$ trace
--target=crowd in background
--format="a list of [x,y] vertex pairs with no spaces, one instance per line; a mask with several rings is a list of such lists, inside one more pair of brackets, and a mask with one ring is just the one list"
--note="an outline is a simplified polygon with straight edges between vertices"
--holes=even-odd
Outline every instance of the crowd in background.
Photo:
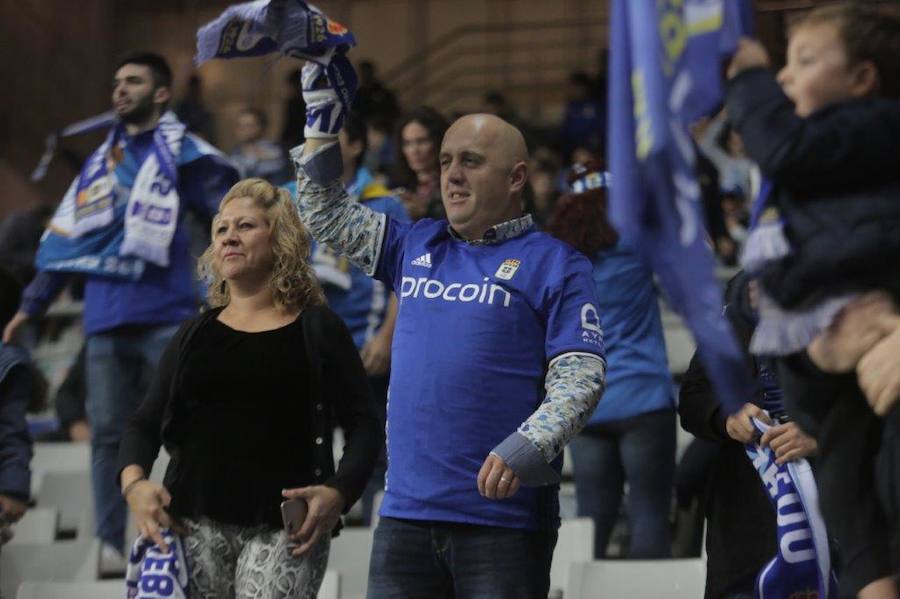
[[[112,557],[121,556],[125,505],[110,484],[116,470],[129,508],[138,514],[140,532],[157,540],[158,523],[140,510],[172,491],[177,509],[196,517],[188,520],[193,540],[223,536],[232,545],[268,546],[266,535],[252,528],[229,530],[202,516],[216,514],[228,522],[248,515],[220,497],[240,496],[257,519],[278,528],[280,515],[257,494],[224,482],[217,494],[200,490],[203,468],[223,474],[237,462],[247,478],[258,476],[236,451],[228,460],[208,449],[221,440],[248,437],[247,444],[279,452],[267,487],[273,493],[280,489],[277,476],[302,463],[314,485],[285,493],[322,508],[322,522],[298,552],[309,552],[311,573],[296,572],[289,577],[320,576],[327,558],[327,538],[344,506],[326,488],[338,488],[343,499],[362,500],[367,525],[376,492],[385,486],[385,457],[379,434],[384,425],[398,297],[382,284],[399,274],[365,261],[372,257],[318,219],[324,183],[314,179],[328,151],[307,143],[303,155],[290,153],[311,127],[300,93],[286,105],[283,132],[271,131],[266,113],[248,103],[229,124],[213,120],[196,75],[174,109],[193,137],[185,136],[194,152],[179,165],[182,189],[196,222],[173,232],[179,247],[205,248],[211,221],[214,244],[192,256],[207,277],[199,290],[189,263],[149,271],[154,284],[174,298],[161,307],[131,287],[127,293],[73,279],[57,280],[35,271],[34,258],[53,211],[45,206],[8,216],[0,224],[0,323],[34,347],[51,333],[21,311],[41,312],[65,283],[75,298],[85,294],[87,341],[52,401],[59,426],[37,438],[93,442],[96,495],[114,498],[98,505],[98,533]],[[607,216],[605,79],[572,72],[562,121],[551,126],[528,122],[500,91],[487,91],[477,112],[492,117],[499,145],[517,157],[519,138],[527,145],[527,172],[515,218],[495,224],[541,230],[588,259],[580,273],[596,293],[606,348],[593,358],[603,362],[605,395],[571,443],[578,514],[595,520],[595,556],[604,558],[612,541],[623,557],[671,558],[674,500],[685,510],[698,503],[709,524],[707,597],[747,597],[761,567],[775,553],[775,523],[769,499],[741,445],[760,439],[783,463],[820,454],[819,471],[831,490],[840,487],[848,467],[857,473],[851,482],[871,494],[875,452],[861,435],[884,440],[890,458],[892,425],[873,415],[860,384],[842,361],[844,338],[796,342],[799,355],[747,359],[758,386],[740,413],[725,414],[696,355],[683,379],[673,380],[668,368],[658,292],[634,240],[619,235]],[[766,68],[766,53],[757,43],[736,54],[727,106],[695,124],[692,132],[707,240],[721,266],[733,267],[759,243],[750,221],[754,199],[772,193],[802,217],[805,213],[790,201],[827,196],[829,175],[772,145],[770,125],[754,108],[759,106],[795,125],[834,101],[851,119],[883,110],[885,121],[896,124],[896,106],[875,96],[897,97],[890,76],[846,84],[849,92],[803,88],[800,60],[792,54],[777,80]],[[425,219],[453,219],[441,181],[451,159],[441,148],[450,132],[476,128],[471,114],[444,114],[428,106],[401,106],[371,62],[361,62],[354,106],[330,138],[334,163],[341,162],[343,196],[369,210],[343,213],[364,236],[381,225],[400,239]],[[155,367],[199,397],[215,374],[203,362],[229,363],[237,357],[254,364],[267,395],[312,384],[310,415],[293,411],[313,449],[308,453],[270,444],[261,419],[239,407],[243,383],[216,379],[222,413],[190,400],[184,413],[170,414],[164,406],[174,388],[153,378]],[[801,307],[816,313],[842,283],[797,258],[783,288],[739,273],[728,283],[726,315],[745,349],[788,326]],[[821,492],[826,522],[843,543],[845,590],[888,593],[891,533],[860,534],[844,516],[849,492]],[[9,427],[0,430],[0,448],[19,468],[10,476],[0,470],[0,507],[11,521],[24,512],[28,501],[29,435]],[[228,267],[229,248],[258,243],[255,219],[281,223],[275,253],[291,246],[311,255],[304,264]],[[110,356],[127,347],[128,358],[143,365],[104,391],[110,398],[127,386],[147,391],[148,402],[111,422],[98,416],[115,411],[88,393],[85,382],[118,377]],[[46,384],[33,369],[24,377],[4,377],[29,359],[9,351],[0,358],[0,390],[18,410],[47,411]],[[348,393],[327,410],[349,434],[345,459],[335,468],[319,384],[346,385]],[[164,488],[145,479],[161,442],[202,455],[202,466],[176,459]],[[145,328],[146,311],[168,309],[179,322],[193,315],[192,304],[198,292],[211,309],[199,325]],[[813,30],[809,45],[840,33],[845,13],[824,13],[799,28],[791,53]],[[879,317],[878,344],[895,325],[891,300],[880,295],[859,306],[851,296],[836,309],[875,311]],[[309,340],[252,337],[297,322],[310,311],[325,323]],[[873,206],[893,189],[897,173],[874,158],[864,165],[877,187]],[[490,490],[479,472],[481,496],[512,497],[521,481],[498,469]],[[882,267],[850,289],[896,291],[893,274]],[[850,276],[875,253],[871,246],[849,244],[845,251]],[[676,465],[677,418],[698,439]],[[868,525],[888,521],[884,508],[869,496],[859,509]],[[811,145],[804,150],[845,170],[854,158]],[[237,144],[224,155],[206,148],[223,128],[232,129]],[[796,310],[773,309],[772,292],[803,283],[802,299],[776,297]],[[886,360],[875,343],[857,350],[852,364]],[[223,558],[194,545],[189,559],[214,569]],[[249,301],[259,294],[284,300],[296,313],[289,319],[272,303]],[[171,339],[198,344],[202,352],[162,352]],[[170,422],[186,417],[202,440],[191,439]],[[896,235],[883,229],[868,233],[893,250]],[[837,191],[852,196],[860,179],[846,176]],[[432,249],[413,260],[411,265],[431,269]],[[509,281],[519,266],[514,259],[496,274]],[[807,401],[813,391],[835,400],[823,407]],[[600,330],[583,308],[579,316],[584,330]],[[152,58],[131,58],[118,66],[155,65]],[[845,208],[829,208],[840,217],[869,222]],[[879,149],[893,152],[898,142],[887,132]],[[304,224],[316,235],[336,235],[327,243],[305,237]],[[286,355],[306,357],[292,373]],[[628,536],[615,538],[624,510]],[[859,428],[840,433],[841,418]],[[753,417],[766,423],[765,432],[753,429]],[[210,314],[228,327],[209,328]],[[273,402],[266,410],[294,409]],[[291,200],[299,202],[301,225]],[[283,274],[291,267],[299,282]],[[859,316],[860,330],[871,321]],[[300,87],[298,71],[289,80]]]

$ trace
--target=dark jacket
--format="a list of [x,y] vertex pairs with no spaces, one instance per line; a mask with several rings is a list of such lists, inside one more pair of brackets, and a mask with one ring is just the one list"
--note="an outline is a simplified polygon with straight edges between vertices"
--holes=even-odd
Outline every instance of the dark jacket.
[[22,501],[27,501],[30,496],[32,441],[28,431],[26,413],[32,393],[32,377],[30,372],[31,364],[27,352],[19,347],[0,344],[0,494]]
[[[304,309],[301,315],[305,347],[311,374],[308,388],[297,393],[309,393],[310,418],[315,436],[324,440],[316,445],[314,460],[316,471],[315,484],[323,484],[339,490],[345,499],[345,513],[358,499],[365,488],[384,440],[366,375],[355,346],[344,324],[334,312],[323,306],[311,306]],[[168,488],[177,480],[179,468],[184,458],[174,440],[173,419],[177,418],[176,389],[181,376],[180,367],[191,348],[191,340],[195,332],[217,316],[221,309],[213,309],[183,324],[164,353],[148,394],[127,427],[119,450],[119,474],[127,465],[136,464],[149,473],[162,445],[172,457],[162,484]],[[332,450],[332,431],[337,424],[342,428],[346,441],[339,466],[335,472]]]
[[761,277],[766,291],[787,309],[819,302],[827,295],[880,287],[896,291],[895,272],[900,254],[900,100],[865,98],[836,103],[805,118],[795,116],[793,105],[767,69],[750,69],[730,80],[727,96],[727,114],[741,136],[748,155],[759,165],[764,175],[774,182],[774,200],[786,222],[785,232],[792,245],[792,254],[768,267]]
[[[702,498],[702,510],[707,523],[706,536],[707,566],[706,599],[717,599],[735,591],[751,589],[757,574],[776,553],[776,527],[774,511],[759,476],[747,455],[742,444],[731,439],[725,429],[726,417],[699,359],[695,353],[681,383],[678,408],[682,428],[700,438],[717,444]],[[734,302],[730,302],[725,313],[745,349],[751,335],[751,325],[743,317]],[[758,393],[754,398],[754,403],[759,403]]]

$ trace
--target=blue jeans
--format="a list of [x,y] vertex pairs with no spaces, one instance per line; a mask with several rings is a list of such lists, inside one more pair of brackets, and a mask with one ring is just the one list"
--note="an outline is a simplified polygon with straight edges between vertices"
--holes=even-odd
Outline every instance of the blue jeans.
[[558,531],[532,531],[438,522],[431,522],[381,518],[376,528],[369,570],[367,599],[546,599],[550,587],[549,571]]
[[604,558],[611,531],[618,517],[625,481],[630,486],[626,506],[628,519],[630,542],[628,558],[671,558],[671,545],[669,517],[673,488],[676,442],[675,409],[665,409],[622,420],[588,426],[570,443],[579,516],[591,517],[595,524],[595,557]]
[[90,336],[87,341],[86,387],[87,391],[86,410],[91,430],[92,467],[91,472],[97,537],[120,550],[124,550],[124,536],[127,513],[126,505],[121,496],[117,478],[119,445],[126,425],[137,408],[165,348],[177,330],[177,324],[116,329]]

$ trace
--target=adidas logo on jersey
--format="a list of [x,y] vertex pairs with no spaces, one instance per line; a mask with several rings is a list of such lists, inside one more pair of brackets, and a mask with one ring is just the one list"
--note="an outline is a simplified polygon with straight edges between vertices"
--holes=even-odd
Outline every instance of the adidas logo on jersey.
[[411,264],[415,266],[420,266],[428,268],[431,268],[432,264],[431,257],[431,253],[426,253],[421,256],[411,261]]

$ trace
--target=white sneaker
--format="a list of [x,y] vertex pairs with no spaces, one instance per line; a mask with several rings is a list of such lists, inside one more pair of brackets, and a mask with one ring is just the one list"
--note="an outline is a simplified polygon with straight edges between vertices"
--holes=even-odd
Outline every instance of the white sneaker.
[[122,553],[117,550],[114,546],[104,543],[101,546],[99,562],[99,569],[101,578],[110,577],[120,577],[124,576],[126,569],[126,560]]

